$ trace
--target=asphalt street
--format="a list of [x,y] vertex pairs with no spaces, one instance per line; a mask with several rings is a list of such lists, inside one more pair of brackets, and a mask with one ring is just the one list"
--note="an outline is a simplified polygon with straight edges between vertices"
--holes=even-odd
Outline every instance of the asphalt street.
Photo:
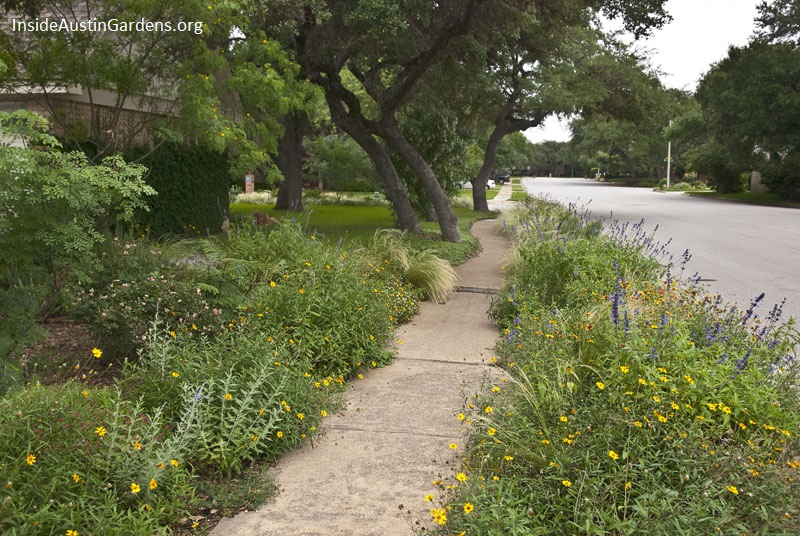
[[753,205],[736,202],[690,196],[679,193],[664,193],[642,188],[628,188],[586,179],[528,178],[521,182],[530,195],[547,197],[565,204],[575,203],[589,210],[592,218],[610,222],[614,220],[633,222],[645,221],[645,228],[651,231],[657,227],[654,238],[663,244],[671,239],[668,249],[676,260],[688,249],[691,256],[686,272],[688,276],[698,273],[702,281],[712,292],[721,294],[725,300],[746,308],[758,294],[766,293],[758,314],[765,316],[771,307],[786,298],[783,317],[784,322],[791,316],[800,320],[800,210]]

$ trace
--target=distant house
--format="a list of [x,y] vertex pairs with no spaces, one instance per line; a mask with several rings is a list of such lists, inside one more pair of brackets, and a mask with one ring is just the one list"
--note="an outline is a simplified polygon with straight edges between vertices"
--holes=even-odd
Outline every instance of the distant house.
[[[90,0],[76,1],[66,9],[44,11],[34,22],[21,15],[10,13],[0,23],[0,29],[12,44],[14,71],[23,75],[16,78],[3,79],[0,75],[0,110],[8,112],[23,109],[40,114],[50,120],[52,133],[92,153],[110,154],[132,147],[152,145],[155,131],[160,120],[176,115],[177,103],[175,99],[145,94],[121,94],[110,89],[71,84],[53,84],[32,85],[26,78],[27,60],[37,54],[37,42],[43,39],[72,39],[72,33],[60,31],[36,31],[36,24],[74,24],[101,19],[100,3]],[[119,50],[119,57],[138,59],[135,39],[142,37],[131,33],[109,32],[95,32],[90,37],[96,41],[112,39],[115,52]],[[87,140],[91,140],[92,147],[83,147]],[[167,90],[163,94],[175,94]]]

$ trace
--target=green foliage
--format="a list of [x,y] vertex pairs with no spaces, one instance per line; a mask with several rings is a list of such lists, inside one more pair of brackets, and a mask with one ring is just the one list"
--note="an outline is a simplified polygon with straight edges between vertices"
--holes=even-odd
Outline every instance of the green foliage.
[[[724,161],[727,167],[736,169],[739,173],[763,168],[764,181],[771,191],[788,199],[800,200],[800,177],[796,154],[800,136],[798,121],[800,114],[800,99],[795,91],[800,53],[795,45],[787,43],[773,44],[755,40],[745,48],[731,47],[728,56],[707,73],[697,90],[697,98],[703,108],[703,114],[717,147],[712,155],[715,161]],[[719,190],[725,192],[742,191],[726,187]]]
[[708,143],[691,150],[686,155],[690,162],[690,166],[698,172],[709,176],[709,184],[716,190],[722,193],[735,193],[744,191],[747,180],[743,177],[741,164],[731,158],[729,151],[719,143]]
[[[416,291],[406,287],[400,269],[386,258],[365,261],[361,255],[351,255],[330,247],[312,237],[305,236],[298,224],[286,221],[267,233],[252,226],[233,227],[226,242],[208,241],[206,252],[234,284],[234,289],[229,294],[236,297],[238,314],[230,325],[245,323],[243,329],[270,336],[279,342],[288,344],[295,358],[307,360],[320,375],[328,376],[349,375],[365,362],[374,361],[385,364],[390,356],[384,350],[391,337],[392,323],[407,321],[417,310]],[[344,355],[340,348],[349,348]]]
[[99,249],[99,260],[93,269],[89,283],[68,285],[63,294],[66,312],[89,327],[98,338],[107,355],[119,362],[137,355],[153,322],[158,320],[166,330],[181,333],[201,334],[212,332],[217,324],[209,300],[215,296],[215,289],[203,285],[202,276],[198,276],[192,268],[192,263],[198,260],[191,256],[188,248],[169,242],[158,244],[130,233],[121,233],[104,243]]
[[[85,155],[76,152],[62,153],[55,149],[57,143],[40,132],[46,124],[38,121],[25,131],[11,129],[11,134],[30,143],[32,147],[0,147],[0,176],[2,180],[3,202],[1,207],[0,244],[5,270],[26,270],[31,266],[43,266],[53,278],[64,277],[69,271],[74,271],[73,277],[79,277],[93,259],[93,248],[104,240],[104,233],[119,222],[130,222],[136,210],[146,210],[145,197],[156,193],[143,182],[144,167],[127,163],[117,156],[105,158],[100,165],[91,165]],[[19,124],[30,119],[24,111],[12,115],[3,113],[0,117],[0,124]],[[35,147],[40,141],[48,145]]]
[[[229,191],[232,182],[229,170],[229,161],[225,155],[201,147],[184,144],[165,144],[141,160],[150,169],[144,180],[159,194],[149,202],[150,211],[139,213],[137,220],[152,236],[173,235],[205,235],[219,232],[223,222],[228,216]],[[135,158],[145,149],[130,154]]]
[[[101,163],[92,166],[84,154],[59,152],[57,140],[45,133],[48,123],[37,115],[20,111],[12,114],[0,113],[0,123],[4,134],[22,146],[0,146],[0,274],[0,306],[4,320],[0,329],[0,355],[4,359],[20,347],[34,342],[39,332],[35,327],[35,319],[58,308],[57,291],[71,281],[87,281],[99,260],[97,250],[112,229],[130,223],[136,211],[146,210],[145,198],[156,193],[141,180],[145,170],[142,166],[129,164],[117,156],[105,158]],[[4,374],[1,383],[8,384],[12,373]],[[7,373],[12,365],[4,363],[3,368]]]
[[[297,223],[286,221],[273,228],[233,227],[227,240],[216,238],[205,241],[206,255],[193,257],[175,244],[154,245],[145,239],[126,237],[108,241],[97,254],[102,261],[95,269],[94,313],[98,326],[105,319],[129,330],[152,313],[152,323],[136,359],[127,361],[118,380],[120,392],[72,383],[50,388],[34,385],[11,390],[0,402],[0,468],[8,482],[8,499],[0,505],[0,530],[13,534],[48,534],[71,529],[83,533],[122,532],[139,535],[164,533],[191,508],[198,477],[210,481],[237,476],[251,465],[269,461],[317,434],[321,419],[336,407],[344,381],[359,369],[389,363],[395,325],[408,319],[417,309],[419,291],[406,286],[410,266],[402,261],[417,254],[388,245],[346,250],[305,234]],[[92,363],[120,358],[105,347],[91,358]],[[192,481],[184,468],[190,467],[195,471]],[[92,296],[89,286],[82,297]]]
[[453,291],[457,276],[450,263],[436,255],[432,249],[418,250],[409,248],[401,232],[396,230],[383,230],[376,232],[370,244],[369,249],[373,262],[378,263],[385,259],[389,259],[391,263],[398,266],[405,279],[414,287],[420,289],[424,297],[439,303],[444,302]]
[[190,461],[198,470],[230,477],[255,460],[272,460],[290,445],[297,444],[318,423],[322,410],[327,407],[329,390],[314,389],[301,361],[285,360],[286,349],[263,336],[248,337],[239,330],[230,336],[219,340],[178,337],[152,332],[139,362],[129,369],[125,384],[150,407],[164,407],[165,414],[175,421],[181,419],[189,428]]
[[378,179],[372,163],[364,151],[348,136],[332,134],[326,136],[308,140],[305,146],[309,156],[308,175],[313,182],[322,181],[326,189],[337,191],[374,191],[377,187]]
[[777,157],[763,162],[760,167],[763,177],[763,181],[771,192],[783,199],[794,201],[800,201],[800,154],[794,151],[779,158]]
[[[525,281],[549,277],[540,265],[519,265],[493,307],[504,335],[497,352],[512,381],[495,385],[471,401],[463,421],[472,440],[456,492],[443,490],[443,500],[449,501],[447,533],[512,534],[663,534],[754,533],[789,534],[797,531],[798,493],[794,482],[800,461],[796,438],[800,428],[796,347],[800,337],[793,325],[779,325],[780,306],[761,319],[756,312],[758,297],[745,312],[724,306],[718,298],[654,270],[623,270],[623,266],[650,266],[652,249],[637,235],[611,234],[629,242],[615,249],[616,265],[600,252],[609,246],[606,237],[559,231],[559,222],[579,218],[568,213],[544,226],[542,215],[529,210],[515,235],[523,248],[562,243],[572,256],[576,280],[581,273],[590,274],[578,286],[562,285],[564,300],[558,307]],[[572,242],[593,242],[596,248],[568,247]]]
[[185,499],[190,488],[184,461],[188,445],[187,428],[178,428],[165,438],[165,424],[161,411],[145,412],[140,404],[129,402],[110,389],[86,389],[78,384],[71,383],[61,386],[45,387],[37,385],[8,393],[0,402],[0,466],[6,482],[5,499],[0,506],[0,531],[9,534],[51,534],[71,530],[91,534],[123,531],[127,534],[164,534],[166,521],[184,513]]

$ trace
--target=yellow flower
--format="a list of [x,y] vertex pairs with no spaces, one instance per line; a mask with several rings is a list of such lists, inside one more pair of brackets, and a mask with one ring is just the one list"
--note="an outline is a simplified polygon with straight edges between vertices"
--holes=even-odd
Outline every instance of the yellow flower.
[[596,382],[596,385],[599,390],[601,390],[605,389],[605,384],[602,382],[598,382],[600,381]]
[[148,488],[151,490],[153,490],[157,488],[157,482],[155,479],[151,479],[148,484]]
[[424,501],[428,502],[432,502],[434,500],[434,496],[431,494],[429,494],[424,497]]
[[170,460],[170,465],[172,465],[174,467],[178,467],[179,463],[177,460],[173,459]]
[[625,490],[627,491],[631,489],[632,484],[629,480],[629,482],[626,482],[625,486]]
[[559,419],[562,422],[568,422],[568,417],[566,416],[560,416]]
[[453,443],[452,442],[449,446],[450,449],[453,450],[457,450],[458,447],[457,444]]
[[298,412],[297,417],[299,420],[303,420],[305,417],[303,413],[299,413]]
[[493,408],[491,406],[487,406],[484,410],[485,413],[488,414],[492,413],[493,412]]
[[732,493],[732,494],[737,495],[739,494],[739,490],[734,486],[727,486],[727,490]]
[[177,378],[181,375],[178,372],[174,371],[171,374],[171,375],[173,378]]
[[464,421],[465,417],[466,416],[462,413],[460,413],[457,417],[458,420],[460,421]]
[[464,504],[463,509],[465,514],[470,514],[473,510],[474,512],[474,505],[471,503],[468,502]]
[[513,461],[514,459],[514,457],[509,455],[505,455],[507,456],[504,456],[505,461]]
[[611,450],[608,453],[609,457],[610,457],[614,460],[618,460],[619,458],[619,456],[615,451]]
[[445,525],[447,521],[446,512],[447,511],[443,508],[439,509],[434,509],[430,510],[430,514],[435,522],[440,525]]
[[271,288],[275,288],[276,286],[276,285],[275,281],[270,281],[269,285],[270,285]]
[[233,398],[233,397],[230,393],[226,393],[224,396],[225,400],[232,400]]
[[141,490],[140,486],[136,483],[135,482],[130,485],[130,489],[131,493],[136,494],[138,494]]
[[71,476],[71,477],[75,483],[79,483],[81,479],[81,478],[77,473],[73,473]]
[[571,481],[567,480],[562,480],[562,485],[566,487],[570,487],[572,485]]
[[91,351],[94,358],[99,358],[101,357],[103,352],[99,349],[95,347]]
[[69,530],[66,531],[65,536],[79,536],[79,535],[78,531],[69,529],[71,530]]
[[466,475],[461,472],[457,473],[456,478],[459,482],[466,482],[468,479],[467,475]]
[[322,409],[320,413],[322,417],[326,417],[327,415],[327,411]]
[[98,426],[94,431],[94,433],[101,437],[103,437],[107,434],[107,430],[102,426]]
[[277,438],[281,439],[284,435],[282,431],[278,431],[276,434]]
[[684,375],[684,378],[688,384],[694,384],[695,383],[693,379],[690,375]]
[[629,368],[628,366],[623,365],[619,367],[621,372],[624,373],[628,373],[630,369]]
[[33,454],[28,454],[26,458],[26,463],[29,465],[33,465],[36,463],[37,459],[35,455]]

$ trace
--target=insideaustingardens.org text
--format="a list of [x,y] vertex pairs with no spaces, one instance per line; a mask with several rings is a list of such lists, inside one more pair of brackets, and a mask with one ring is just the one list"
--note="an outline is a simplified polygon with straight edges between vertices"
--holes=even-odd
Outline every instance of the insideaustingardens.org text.
[[115,18],[102,20],[95,18],[88,20],[73,20],[50,18],[37,18],[31,20],[11,19],[10,30],[14,32],[97,32],[102,33],[109,32],[113,33],[138,32],[190,32],[200,36],[203,32],[203,23],[199,21],[150,21],[143,18],[135,20],[122,20]]

